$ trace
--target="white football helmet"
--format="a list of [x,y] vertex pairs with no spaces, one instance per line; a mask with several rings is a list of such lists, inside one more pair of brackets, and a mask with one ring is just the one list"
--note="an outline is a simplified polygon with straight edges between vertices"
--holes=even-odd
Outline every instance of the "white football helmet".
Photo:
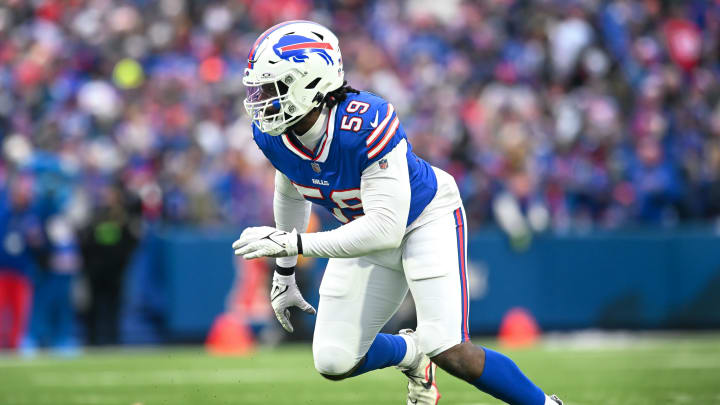
[[263,132],[275,136],[280,135],[321,103],[326,94],[341,87],[344,81],[344,73],[338,39],[330,30],[319,24],[308,21],[296,20],[281,23],[270,28],[258,37],[248,55],[248,64],[243,77],[243,83],[247,88],[247,96],[243,103],[254,124]]

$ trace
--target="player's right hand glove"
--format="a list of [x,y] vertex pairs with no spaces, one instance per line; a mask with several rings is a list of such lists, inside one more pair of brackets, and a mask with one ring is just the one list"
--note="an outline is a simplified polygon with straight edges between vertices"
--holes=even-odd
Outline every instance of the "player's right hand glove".
[[307,313],[315,315],[316,311],[302,296],[296,284],[295,275],[293,274],[285,276],[275,272],[273,278],[270,297],[271,297],[271,304],[278,320],[285,330],[291,333],[295,330],[290,322],[290,308],[295,306]]
[[298,255],[299,251],[300,239],[296,231],[288,232],[277,229],[273,227],[262,226],[246,228],[242,233],[239,239],[233,243],[232,247],[235,251],[235,255],[241,255],[246,259],[252,259],[260,257],[285,257]]

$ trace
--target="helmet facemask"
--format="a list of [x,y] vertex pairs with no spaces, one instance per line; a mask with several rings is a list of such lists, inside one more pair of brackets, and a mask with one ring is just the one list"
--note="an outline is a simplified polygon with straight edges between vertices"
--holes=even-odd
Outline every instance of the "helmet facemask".
[[302,118],[305,114],[290,100],[289,87],[295,80],[292,74],[287,74],[280,80],[275,80],[252,82],[246,77],[244,82],[247,89],[247,95],[244,101],[244,105],[253,123],[262,132],[275,136],[279,135]]

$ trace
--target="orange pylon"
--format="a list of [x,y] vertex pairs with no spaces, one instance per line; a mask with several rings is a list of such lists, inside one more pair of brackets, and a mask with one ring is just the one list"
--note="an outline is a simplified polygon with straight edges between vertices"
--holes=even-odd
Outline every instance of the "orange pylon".
[[498,338],[500,345],[511,348],[520,348],[529,347],[537,343],[540,335],[540,331],[536,321],[532,315],[527,310],[518,307],[510,310],[504,315],[500,328]]
[[252,333],[246,323],[242,320],[230,313],[223,313],[216,318],[207,337],[206,344],[206,348],[211,354],[218,355],[246,355],[250,353],[254,350],[255,344]]

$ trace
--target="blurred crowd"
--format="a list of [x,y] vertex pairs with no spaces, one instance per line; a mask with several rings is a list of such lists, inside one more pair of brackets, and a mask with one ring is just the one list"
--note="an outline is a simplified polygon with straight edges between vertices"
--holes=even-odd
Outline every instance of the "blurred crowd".
[[[111,249],[99,257],[127,257],[140,233],[138,224],[266,224],[272,221],[271,199],[274,173],[253,143],[250,124],[241,104],[245,93],[241,79],[248,51],[258,34],[279,21],[306,18],[327,25],[339,35],[349,84],[356,88],[373,91],[393,102],[418,155],[456,176],[472,227],[497,222],[506,229],[556,230],[610,228],[638,224],[672,226],[680,223],[713,221],[720,217],[720,0],[616,0],[406,0],[402,1],[320,0],[5,0],[0,6],[0,204],[4,257],[0,268],[18,267],[18,252],[26,252],[43,274],[70,275],[83,269],[93,288],[103,291],[120,281],[122,269],[98,282],[97,246]],[[97,340],[114,340],[113,325],[92,325],[92,319],[113,318],[106,314],[87,314],[89,327],[103,331]],[[117,296],[105,304],[112,311]]]
[[720,4],[716,1],[495,0],[482,2],[413,0],[398,2],[279,0],[192,1],[9,0],[0,9],[0,127],[4,156],[0,171],[3,181],[17,169],[51,154],[74,183],[73,202],[77,216],[91,212],[103,184],[120,182],[141,201],[144,218],[183,223],[224,223],[269,222],[268,204],[260,204],[272,190],[271,171],[251,141],[248,120],[241,106],[245,91],[240,81],[250,43],[268,26],[285,19],[311,19],[326,24],[339,33],[350,84],[379,94],[394,102],[418,152],[434,164],[452,172],[461,184],[466,204],[476,226],[492,220],[492,200],[501,193],[510,193],[531,216],[559,228],[578,223],[612,227],[635,222],[672,224],[678,221],[716,217],[720,212]]

